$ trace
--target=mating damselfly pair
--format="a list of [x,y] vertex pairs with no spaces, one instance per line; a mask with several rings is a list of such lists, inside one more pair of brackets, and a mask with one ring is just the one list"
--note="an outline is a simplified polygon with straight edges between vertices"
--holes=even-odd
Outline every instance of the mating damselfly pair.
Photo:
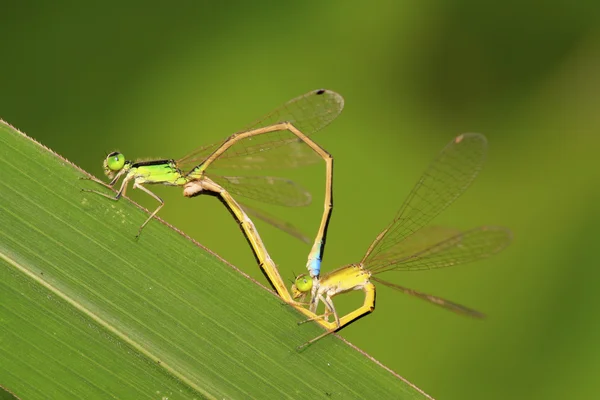
[[[125,193],[129,183],[156,199],[159,205],[140,226],[137,236],[164,205],[163,200],[147,188],[144,184],[159,184],[183,187],[183,196],[192,197],[206,193],[216,195],[234,215],[251,246],[261,268],[280,297],[303,313],[308,319],[302,322],[314,321],[327,329],[324,333],[302,345],[303,347],[373,311],[375,307],[375,282],[467,316],[481,318],[483,314],[461,305],[382,280],[375,275],[389,271],[406,271],[441,268],[471,262],[491,255],[503,249],[511,240],[510,231],[503,227],[485,226],[465,231],[451,228],[428,226],[429,222],[446,208],[464,192],[481,170],[487,150],[487,139],[481,134],[462,134],[448,143],[430,165],[409,194],[392,221],[375,239],[360,262],[348,265],[323,275],[320,270],[333,203],[333,160],[329,153],[312,140],[311,135],[330,124],[342,111],[344,103],[343,97],[333,91],[320,89],[293,99],[222,142],[201,147],[179,160],[127,161],[121,153],[113,152],[104,161],[105,172],[111,180],[108,186],[112,188],[123,178],[116,196],[86,189],[117,201]],[[252,209],[236,201],[232,194],[272,204],[288,206],[301,206],[310,203],[310,193],[291,181],[279,177],[265,176],[224,176],[212,174],[213,169],[244,170],[284,167],[296,167],[313,163],[320,158],[325,162],[325,200],[320,224],[306,263],[308,273],[299,275],[289,291],[248,214],[253,215],[298,238],[303,237],[295,228],[263,212]],[[365,295],[363,305],[346,315],[339,316],[332,300],[335,295],[361,289]],[[318,306],[322,301],[325,310],[319,313]]]

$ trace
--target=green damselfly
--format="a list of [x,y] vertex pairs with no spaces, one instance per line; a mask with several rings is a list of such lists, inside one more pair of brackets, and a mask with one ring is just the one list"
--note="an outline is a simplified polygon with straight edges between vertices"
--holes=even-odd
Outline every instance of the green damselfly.
[[[97,193],[114,200],[119,200],[126,192],[129,182],[135,188],[140,189],[158,201],[159,205],[139,228],[137,236],[164,205],[163,200],[143,185],[158,184],[183,187],[184,196],[193,197],[203,193],[212,193],[222,200],[238,220],[263,270],[278,293],[285,301],[292,302],[291,297],[275,265],[270,258],[252,222],[247,216],[242,206],[234,200],[230,193],[269,203],[290,206],[303,205],[310,201],[310,194],[289,180],[277,177],[253,176],[224,176],[209,174],[206,170],[225,169],[229,170],[236,169],[247,170],[268,168],[295,167],[312,163],[320,157],[326,164],[326,185],[323,214],[317,235],[310,253],[307,265],[313,265],[321,260],[323,252],[328,223],[333,205],[332,198],[333,161],[331,156],[312,140],[309,136],[332,122],[343,110],[344,100],[340,95],[330,90],[320,89],[295,98],[261,118],[244,130],[232,135],[224,141],[199,148],[179,160],[168,159],[136,162],[129,161],[119,152],[109,153],[104,162],[104,171],[111,180],[107,185],[112,189],[122,177],[122,182],[115,196],[86,188],[85,191]],[[285,225],[266,217],[266,221],[293,234],[295,233]]]

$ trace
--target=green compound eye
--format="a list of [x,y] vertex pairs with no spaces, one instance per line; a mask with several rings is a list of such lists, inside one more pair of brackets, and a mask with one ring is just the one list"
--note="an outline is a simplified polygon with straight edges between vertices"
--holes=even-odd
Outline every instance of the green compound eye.
[[109,154],[106,159],[106,167],[112,171],[118,171],[122,169],[125,163],[125,158],[122,154],[117,152],[112,152],[114,153]]
[[296,278],[294,283],[296,288],[299,292],[307,292],[311,290],[313,285],[313,281],[312,280],[309,276],[305,275],[301,275]]

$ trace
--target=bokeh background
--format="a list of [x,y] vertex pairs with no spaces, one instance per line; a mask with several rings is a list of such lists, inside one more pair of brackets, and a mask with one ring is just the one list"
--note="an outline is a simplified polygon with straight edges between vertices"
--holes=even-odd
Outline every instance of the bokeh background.
[[[389,221],[428,162],[454,135],[471,130],[487,134],[490,144],[488,163],[474,186],[436,222],[466,228],[482,224],[508,225],[514,232],[514,244],[494,258],[465,266],[430,272],[390,273],[389,280],[466,304],[489,314],[487,321],[471,321],[380,286],[376,312],[343,330],[340,334],[439,399],[537,399],[592,398],[599,394],[595,383],[600,372],[600,267],[597,251],[600,192],[597,149],[600,144],[600,3],[591,1],[515,2],[488,3],[470,0],[446,1],[328,2],[128,2],[76,3],[59,0],[4,3],[0,15],[2,58],[0,65],[0,117],[101,178],[104,153],[118,148],[130,158],[156,157],[176,158],[201,145],[219,141],[290,98],[323,86],[341,92],[347,101],[342,117],[314,138],[335,156],[335,206],[325,258],[325,271],[359,260],[371,241]],[[156,191],[168,202],[159,215],[265,284],[239,228],[215,198],[184,199],[179,189],[160,187]],[[321,165],[287,173],[314,192],[314,204],[306,209],[268,210],[290,221],[311,236],[316,231],[322,206],[323,170]],[[257,225],[272,255],[287,279],[302,271],[308,247],[261,223]],[[354,294],[338,301],[347,308],[363,300]],[[131,191],[132,198],[150,207],[155,203]]]

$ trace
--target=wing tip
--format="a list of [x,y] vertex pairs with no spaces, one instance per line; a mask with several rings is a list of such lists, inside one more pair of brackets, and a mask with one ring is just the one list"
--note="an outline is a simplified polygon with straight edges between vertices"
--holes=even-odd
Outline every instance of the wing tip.
[[475,139],[487,144],[487,139],[485,135],[480,133],[474,132],[467,132],[461,134],[454,138],[454,143],[458,144],[462,142],[463,140],[468,139],[475,140]]
[[343,109],[345,101],[342,95],[334,91],[329,89],[322,88],[312,91],[314,92],[310,92],[314,95],[320,96],[327,95],[325,96],[329,98],[329,101],[333,101],[339,105],[339,109],[341,113],[342,108]]

